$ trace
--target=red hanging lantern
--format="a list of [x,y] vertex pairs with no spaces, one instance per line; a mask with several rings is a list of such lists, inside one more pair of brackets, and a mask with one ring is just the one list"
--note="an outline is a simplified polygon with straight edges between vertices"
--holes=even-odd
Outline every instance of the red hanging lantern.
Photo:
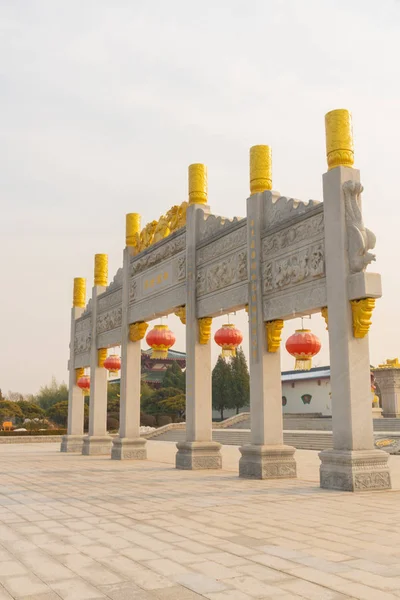
[[236,355],[236,350],[243,340],[243,336],[240,330],[236,328],[234,324],[224,324],[215,334],[214,339],[217,344],[222,348],[222,353],[221,353],[223,357],[231,357]]
[[84,396],[89,396],[90,394],[90,377],[86,375],[85,375],[81,377],[80,377],[77,382],[77,386],[81,388]]
[[151,358],[156,359],[165,359],[168,357],[168,353],[169,349],[173,346],[176,340],[174,333],[169,329],[167,325],[161,325],[155,325],[153,329],[146,335],[146,341],[152,349],[152,353]]
[[296,359],[295,366],[295,370],[310,370],[312,365],[312,357],[316,355],[321,349],[321,343],[318,337],[309,330],[307,329],[299,329],[291,336],[290,336],[286,342],[286,350]]
[[120,356],[116,355],[109,355],[104,362],[103,366],[108,370],[110,375],[113,376],[117,376],[121,367],[121,360]]

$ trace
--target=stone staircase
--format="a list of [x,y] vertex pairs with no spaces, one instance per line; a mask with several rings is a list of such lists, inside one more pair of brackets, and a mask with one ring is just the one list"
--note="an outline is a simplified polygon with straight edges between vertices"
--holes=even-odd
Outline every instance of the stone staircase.
[[[284,443],[299,448],[317,450],[331,447],[331,442],[332,436],[331,432],[320,432],[284,431]],[[231,445],[240,446],[250,442],[250,430],[228,428],[230,429],[213,429],[213,440],[225,445]],[[186,431],[184,427],[176,428],[170,428],[166,426],[144,436],[148,439],[153,439],[159,441],[164,441],[177,442],[185,440]]]
[[[303,415],[304,416],[283,416],[283,428],[287,431],[299,430],[300,431],[332,431],[332,417],[315,417]],[[219,428],[250,429],[250,413],[246,412],[235,416],[218,423],[213,424],[213,428]],[[400,432],[400,419],[392,418],[381,418],[373,420],[375,432]]]
[[[332,431],[290,430],[284,430],[284,443],[299,449],[316,450],[318,451],[332,447]],[[225,445],[241,446],[250,442],[250,429],[218,428],[213,430],[213,440]],[[185,424],[173,424],[162,427],[155,431],[144,436],[150,440],[177,442],[185,440],[186,433],[185,428]],[[400,437],[398,430],[388,432],[384,429],[375,432],[375,437],[382,437],[385,433],[391,437]]]

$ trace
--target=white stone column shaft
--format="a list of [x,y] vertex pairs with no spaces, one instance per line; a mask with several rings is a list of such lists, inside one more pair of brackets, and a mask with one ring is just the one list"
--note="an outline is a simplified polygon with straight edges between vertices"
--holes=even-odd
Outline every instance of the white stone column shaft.
[[113,440],[112,459],[146,459],[146,440],[140,438],[140,405],[141,383],[141,341],[132,342],[129,338],[129,292],[130,274],[129,270],[131,253],[127,246],[124,251],[123,270],[122,305],[121,342],[121,369],[120,392],[120,423],[119,436]]
[[89,413],[89,435],[84,440],[82,454],[109,454],[111,447],[111,437],[107,435],[107,370],[103,367],[98,367],[97,328],[97,299],[100,294],[104,292],[106,288],[102,286],[94,286],[92,292],[92,314],[91,316],[92,322],[90,357],[90,390]]
[[70,343],[69,372],[68,405],[68,414],[67,435],[62,437],[61,448],[61,452],[81,452],[83,443],[84,429],[84,398],[81,390],[76,384],[75,357],[74,345],[75,341],[75,333],[76,321],[82,314],[84,309],[79,307],[72,307],[71,312]]
[[251,443],[240,448],[242,455],[239,465],[239,473],[241,477],[265,479],[264,478],[296,477],[296,464],[293,457],[295,449],[283,444],[282,394],[280,352],[268,352],[265,324],[263,316],[263,297],[261,263],[262,252],[261,245],[261,235],[264,212],[263,207],[265,202],[272,197],[271,191],[251,195],[247,201],[247,238],[249,290],[248,294],[250,373],[250,404],[251,426]]
[[186,441],[177,444],[176,467],[183,469],[210,469],[221,468],[220,444],[212,441],[212,393],[211,340],[206,344],[200,344],[197,314],[196,279],[196,248],[198,240],[199,219],[203,218],[204,205],[190,204],[186,214],[186,369]]
[[375,488],[390,487],[390,479],[387,467],[387,454],[382,451],[374,450],[372,413],[371,408],[370,366],[368,336],[357,340],[354,336],[351,304],[349,300],[349,264],[345,201],[342,185],[347,181],[359,181],[359,170],[345,167],[337,167],[323,175],[324,204],[325,253],[328,309],[332,405],[333,449],[320,453],[321,461],[321,486],[352,491]]

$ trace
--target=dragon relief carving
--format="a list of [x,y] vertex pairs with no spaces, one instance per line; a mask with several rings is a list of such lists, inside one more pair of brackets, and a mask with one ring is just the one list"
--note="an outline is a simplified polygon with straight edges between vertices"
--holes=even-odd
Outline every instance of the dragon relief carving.
[[238,228],[231,232],[228,232],[224,235],[216,240],[209,243],[205,246],[200,247],[197,252],[197,264],[199,265],[214,259],[218,256],[229,252],[246,244],[246,229],[245,224],[242,227]]
[[122,288],[120,288],[115,291],[110,293],[107,289],[107,292],[99,297],[98,302],[98,311],[101,312],[106,310],[113,306],[122,302]]
[[118,307],[103,313],[99,314],[97,318],[97,333],[99,334],[116,328],[120,326],[122,321],[122,307]]
[[198,270],[197,273],[197,292],[199,296],[217,291],[227,286],[247,280],[247,252],[243,250],[232,255],[220,262]]
[[325,273],[324,248],[322,242],[302,249],[288,256],[264,263],[262,268],[263,276],[263,287],[264,293],[273,290],[277,290],[312,279],[322,277]]
[[262,244],[262,252],[263,260],[265,261],[269,259],[271,254],[289,247],[300,242],[318,236],[322,237],[324,229],[324,218],[322,213],[305,220],[297,224],[275,233],[264,238]]
[[91,340],[91,318],[86,318],[76,322],[74,342],[74,353],[79,354],[90,350]]
[[183,256],[178,258],[177,264],[178,272],[177,276],[179,281],[186,278],[186,256]]
[[186,245],[186,235],[182,234],[161,245],[153,250],[140,257],[134,257],[131,262],[130,271],[131,276],[135,275],[153,266],[185,249]]
[[133,302],[135,299],[137,295],[137,281],[136,279],[132,279],[129,286],[129,302]]
[[363,191],[363,187],[360,182],[350,180],[345,182],[343,186],[347,232],[348,251],[349,265],[351,273],[363,272],[369,264],[375,260],[375,255],[368,251],[375,247],[376,242],[376,238],[375,234],[364,226],[361,208],[361,194]]

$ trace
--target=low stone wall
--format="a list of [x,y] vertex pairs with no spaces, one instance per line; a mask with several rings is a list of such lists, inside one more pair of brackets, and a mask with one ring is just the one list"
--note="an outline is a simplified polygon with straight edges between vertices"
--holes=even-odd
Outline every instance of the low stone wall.
[[29,443],[27,444],[34,443],[50,443],[61,442],[62,435],[57,435],[53,436],[49,435],[44,436],[36,435],[30,436],[0,436],[0,444],[22,444]]

